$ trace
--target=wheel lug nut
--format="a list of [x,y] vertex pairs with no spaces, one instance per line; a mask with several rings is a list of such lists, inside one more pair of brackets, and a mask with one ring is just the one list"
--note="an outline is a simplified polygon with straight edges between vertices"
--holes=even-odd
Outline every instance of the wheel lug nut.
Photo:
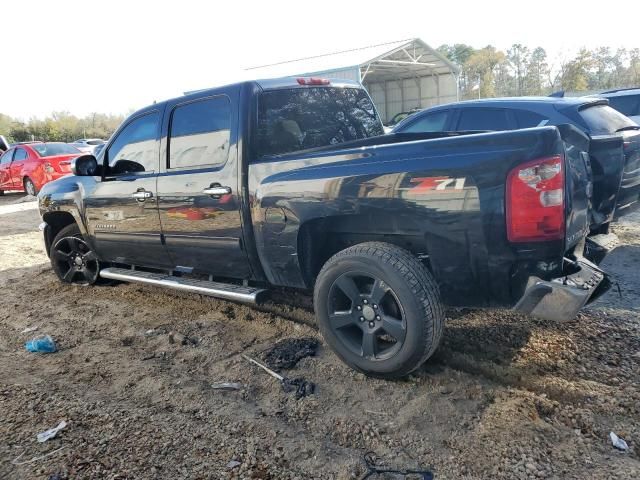
[[382,318],[378,315],[377,314],[375,318],[377,319],[375,320],[379,320]]
[[365,321],[364,317],[360,317],[359,320],[360,322],[364,322]]
[[375,325],[375,323],[373,322],[369,322],[369,327],[373,328]]
[[363,302],[365,305],[368,304],[368,300],[366,299],[364,299]]
[[376,309],[378,308],[377,304],[373,304],[373,308]]
[[362,310],[362,306],[359,305],[356,307],[358,311]]

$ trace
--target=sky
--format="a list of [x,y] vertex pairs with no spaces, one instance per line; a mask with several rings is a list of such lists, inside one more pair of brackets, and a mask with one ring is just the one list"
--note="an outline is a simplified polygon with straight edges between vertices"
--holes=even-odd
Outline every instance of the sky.
[[419,37],[434,48],[444,43],[466,43],[478,48],[491,44],[504,50],[514,43],[544,47],[551,58],[574,52],[579,48],[603,46],[633,48],[640,47],[638,24],[640,0],[619,0],[614,8],[619,13],[613,22],[584,3],[541,0],[428,2],[424,0],[365,2],[322,0],[273,1],[117,0],[105,1],[83,0],[4,0],[3,5],[2,66],[0,70],[0,112],[24,120],[34,117],[42,118],[54,111],[65,111],[81,116],[94,112],[123,114],[157,101],[178,96],[187,91],[246,79],[248,67],[415,37]]

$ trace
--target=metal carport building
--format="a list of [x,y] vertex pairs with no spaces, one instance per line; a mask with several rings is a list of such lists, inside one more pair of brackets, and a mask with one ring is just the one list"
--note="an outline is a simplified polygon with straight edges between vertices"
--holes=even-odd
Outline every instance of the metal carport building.
[[459,68],[419,38],[415,38],[371,46],[271,64],[247,69],[255,78],[272,78],[284,76],[320,76],[329,78],[354,80],[362,83],[369,92],[383,120],[388,122],[395,114],[417,108],[426,108],[431,106],[458,100],[458,80]]

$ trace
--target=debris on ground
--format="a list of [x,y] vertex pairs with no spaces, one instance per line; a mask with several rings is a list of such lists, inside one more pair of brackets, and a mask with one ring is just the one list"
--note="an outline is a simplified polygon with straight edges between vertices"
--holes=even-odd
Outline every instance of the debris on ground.
[[434,476],[431,471],[424,469],[398,469],[392,468],[382,465],[377,465],[378,458],[374,452],[367,452],[364,456],[364,460],[367,471],[359,480],[363,480],[378,476],[378,475],[389,474],[397,475],[401,475],[405,478],[414,478],[417,480],[433,480]]
[[34,326],[32,327],[28,327],[22,330],[21,333],[30,333],[35,331],[40,327],[38,326]]
[[211,389],[218,390],[239,390],[243,388],[243,384],[234,382],[216,382],[211,385]]
[[60,430],[64,429],[67,425],[66,421],[62,420],[56,427],[49,429],[44,432],[37,434],[37,441],[41,443],[55,437]]
[[48,335],[41,335],[25,343],[25,347],[27,351],[35,353],[53,353],[57,351],[57,347],[52,337]]
[[233,460],[229,462],[228,461],[227,468],[232,469],[237,467],[241,465],[241,462],[234,460]]
[[626,451],[629,449],[628,445],[625,440],[621,438],[613,432],[610,432],[609,436],[613,446],[617,449],[622,451]]
[[264,356],[265,363],[273,369],[291,369],[303,358],[311,356],[315,356],[319,343],[316,339],[308,337],[304,338],[299,338],[285,339],[276,343]]
[[300,399],[315,392],[315,384],[301,377],[300,378],[290,379],[279,374],[249,356],[242,354],[243,358],[256,365],[278,380],[279,380],[284,392],[288,393],[295,390],[296,394],[296,399]]
[[288,393],[295,390],[295,395],[298,400],[315,392],[315,384],[312,382],[310,382],[303,378],[298,378],[290,379],[285,377],[282,382],[283,390]]
[[23,465],[35,462],[43,459],[53,455],[67,447],[63,446],[52,451],[40,456],[34,457],[29,460],[19,461],[24,455],[26,452],[26,450],[21,454],[10,462],[14,465]]

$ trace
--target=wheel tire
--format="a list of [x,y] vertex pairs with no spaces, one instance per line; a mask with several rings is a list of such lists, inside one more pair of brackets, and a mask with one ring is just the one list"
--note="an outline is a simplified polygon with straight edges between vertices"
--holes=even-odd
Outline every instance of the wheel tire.
[[74,223],[63,228],[55,237],[51,245],[50,254],[51,266],[61,282],[68,283],[86,285],[96,284],[99,280],[100,263],[96,255],[84,240],[78,226]]
[[29,177],[25,177],[24,182],[24,188],[27,195],[36,196],[37,194],[38,193],[34,183],[33,182]]
[[[339,357],[352,368],[371,376],[388,379],[403,377],[419,367],[433,354],[441,341],[444,324],[444,311],[440,298],[438,286],[429,270],[409,252],[394,245],[378,242],[367,242],[350,247],[336,254],[327,261],[317,277],[314,292],[314,304],[318,326],[325,340]],[[387,349],[381,351],[380,346],[387,345]],[[373,307],[374,318],[370,321]]]

